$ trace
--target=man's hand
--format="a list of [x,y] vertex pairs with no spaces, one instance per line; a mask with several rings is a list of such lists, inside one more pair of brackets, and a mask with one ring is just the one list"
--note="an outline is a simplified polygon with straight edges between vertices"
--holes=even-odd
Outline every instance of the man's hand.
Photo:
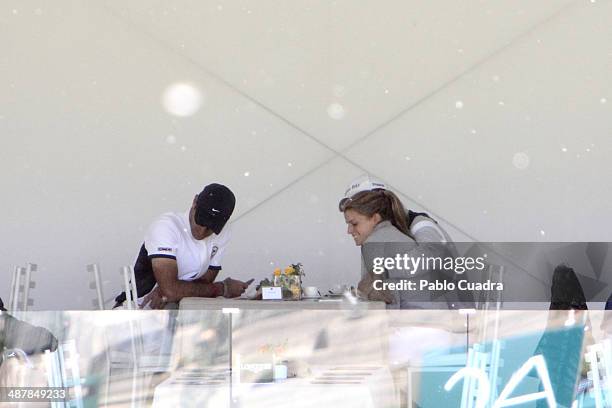
[[144,297],[143,302],[141,308],[144,309],[148,304],[151,309],[163,309],[167,303],[167,299],[163,297],[159,286],[157,286],[152,290]]
[[223,281],[225,286],[224,297],[229,298],[239,297],[248,287],[253,281],[253,279],[246,282],[241,281],[230,278],[228,278]]

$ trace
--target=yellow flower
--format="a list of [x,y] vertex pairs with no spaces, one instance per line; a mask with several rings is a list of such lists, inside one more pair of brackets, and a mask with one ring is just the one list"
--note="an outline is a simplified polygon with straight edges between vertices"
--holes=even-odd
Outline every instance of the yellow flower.
[[281,268],[275,268],[274,271],[274,276],[280,276],[281,274]]
[[295,273],[295,269],[291,266],[290,266],[286,268],[285,269],[285,274],[290,275]]

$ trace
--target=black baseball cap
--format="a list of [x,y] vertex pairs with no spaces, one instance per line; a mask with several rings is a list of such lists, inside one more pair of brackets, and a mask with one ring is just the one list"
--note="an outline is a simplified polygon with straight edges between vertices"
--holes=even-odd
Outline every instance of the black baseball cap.
[[235,206],[235,197],[231,190],[223,185],[214,183],[206,186],[198,196],[196,201],[195,218],[195,222],[199,225],[204,226],[211,229],[215,234],[219,234],[233,213]]

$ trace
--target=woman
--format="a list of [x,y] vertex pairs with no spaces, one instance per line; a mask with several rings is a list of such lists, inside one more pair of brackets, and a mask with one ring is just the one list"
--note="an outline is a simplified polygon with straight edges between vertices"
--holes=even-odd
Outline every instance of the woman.
[[[443,244],[451,251],[451,255],[456,256],[456,249],[449,234],[443,229],[441,225],[426,213],[422,212],[416,212],[409,209],[405,209],[406,215],[406,224],[409,230],[409,235],[418,243],[424,243],[431,242]],[[340,204],[351,198],[356,194],[360,192],[367,191],[388,190],[387,185],[383,182],[368,175],[364,174],[351,181],[344,193],[344,197],[341,201]]]
[[[358,287],[359,295],[370,300],[386,301],[388,309],[408,309],[432,307],[432,293],[427,291],[387,291],[374,289],[375,280],[389,282],[404,279],[413,280],[425,271],[417,271],[413,276],[409,270],[388,269],[382,274],[374,274],[374,259],[381,257],[395,259],[396,255],[415,257],[420,257],[425,249],[418,246],[409,231],[406,221],[406,213],[403,205],[395,194],[387,190],[372,190],[357,193],[349,198],[345,198],[340,202],[339,209],[343,213],[348,226],[347,231],[353,238],[356,245],[361,247],[362,259],[362,277]],[[415,314],[408,314],[408,321],[404,322],[402,312],[389,312],[388,355],[395,384],[405,406],[407,395],[405,374],[407,365],[418,366],[424,355],[432,352],[445,353],[458,338],[463,342],[465,337],[462,325],[457,336],[447,330],[447,325],[452,330],[456,326],[453,316],[445,315],[449,319],[440,319],[440,313],[423,311],[417,317],[423,320],[417,323]]]
[[390,281],[409,277],[407,271],[398,270],[386,271],[382,274],[375,274],[373,270],[374,259],[382,257],[394,258],[398,254],[412,254],[416,256],[417,244],[410,234],[406,221],[404,206],[395,194],[387,190],[373,190],[371,191],[363,191],[341,201],[339,207],[340,211],[344,213],[345,220],[348,226],[347,233],[353,237],[356,245],[361,247],[362,259],[362,276],[358,286],[359,294],[370,300],[382,300],[388,304],[388,308],[409,307],[408,301],[404,296],[400,296],[397,291],[393,292],[373,289],[376,280]]

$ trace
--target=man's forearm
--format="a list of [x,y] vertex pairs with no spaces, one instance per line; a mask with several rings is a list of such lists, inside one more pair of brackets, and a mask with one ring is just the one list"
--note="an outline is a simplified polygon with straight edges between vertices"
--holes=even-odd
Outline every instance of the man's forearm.
[[167,301],[176,302],[185,297],[213,297],[222,296],[224,293],[224,286],[222,282],[213,283],[209,283],[198,280],[194,281],[183,281],[177,280],[177,281],[170,283],[168,289],[163,287],[167,285],[160,285],[163,294],[167,299]]
[[218,275],[219,271],[218,269],[208,269],[206,273],[196,281],[208,283],[213,283]]

